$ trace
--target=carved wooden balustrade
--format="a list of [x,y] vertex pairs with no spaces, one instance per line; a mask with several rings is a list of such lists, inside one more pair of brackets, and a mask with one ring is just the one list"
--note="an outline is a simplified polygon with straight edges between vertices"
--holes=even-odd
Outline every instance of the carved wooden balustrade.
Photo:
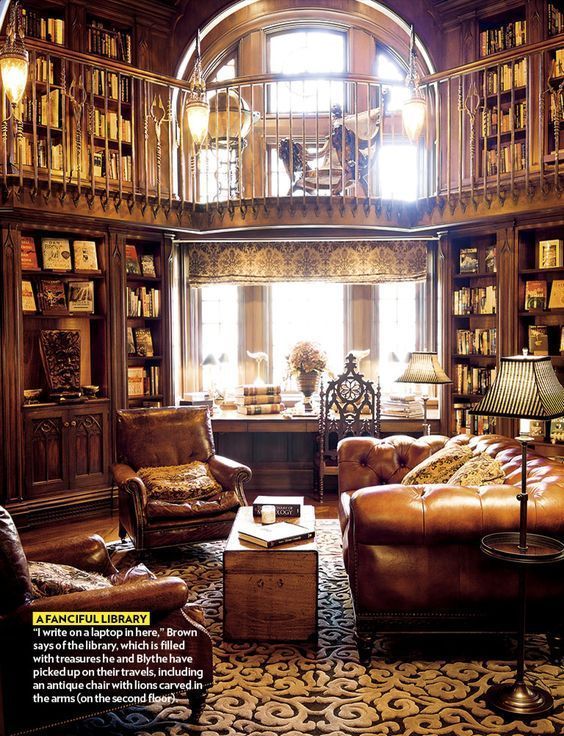
[[556,40],[524,46],[422,80],[427,103],[427,120],[421,140],[411,152],[412,168],[395,157],[407,151],[400,111],[388,105],[387,85],[375,78],[355,75],[316,75],[304,77],[259,76],[209,84],[210,113],[208,138],[199,149],[192,145],[184,109],[188,90],[187,82],[138,70],[128,65],[38,43],[29,38],[30,74],[26,98],[18,110],[11,110],[2,92],[0,176],[3,204],[50,209],[68,207],[98,215],[206,229],[241,224],[266,225],[310,220],[404,226],[437,225],[500,211],[525,210],[532,202],[559,198],[562,189],[564,72],[555,68]]

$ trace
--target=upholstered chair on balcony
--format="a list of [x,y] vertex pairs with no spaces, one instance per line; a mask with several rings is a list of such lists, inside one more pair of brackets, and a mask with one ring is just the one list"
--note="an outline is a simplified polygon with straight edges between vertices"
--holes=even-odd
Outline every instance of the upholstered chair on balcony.
[[[212,644],[199,607],[187,603],[188,590],[184,581],[176,577],[157,578],[143,565],[118,572],[112,563],[103,540],[99,536],[63,538],[46,544],[23,547],[12,517],[0,506],[0,734],[22,733],[83,718],[97,711],[107,710],[107,706],[33,703],[33,642],[32,614],[43,612],[150,612],[150,627],[157,631],[152,641],[171,636],[166,632],[174,629],[185,644],[184,655],[191,656],[196,667],[202,670],[201,689],[191,691],[188,695],[192,708],[191,721],[197,721],[204,704],[205,694],[213,679]],[[169,675],[166,680],[167,692],[182,692],[187,677]],[[127,664],[132,672],[132,679],[145,680],[144,664]],[[57,728],[56,733],[66,733]]]
[[112,467],[114,479],[119,488],[120,535],[124,540],[128,533],[139,551],[227,537],[238,508],[246,504],[243,486],[252,476],[248,467],[215,454],[209,411],[205,408],[124,409],[117,412],[117,431],[118,463]]

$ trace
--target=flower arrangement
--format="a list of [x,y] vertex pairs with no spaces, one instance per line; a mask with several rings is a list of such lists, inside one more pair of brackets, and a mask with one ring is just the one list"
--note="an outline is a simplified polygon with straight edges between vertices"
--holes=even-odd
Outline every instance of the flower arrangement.
[[292,348],[288,357],[288,364],[291,374],[295,374],[314,372],[321,373],[326,369],[327,363],[327,356],[319,344],[307,341],[300,341]]

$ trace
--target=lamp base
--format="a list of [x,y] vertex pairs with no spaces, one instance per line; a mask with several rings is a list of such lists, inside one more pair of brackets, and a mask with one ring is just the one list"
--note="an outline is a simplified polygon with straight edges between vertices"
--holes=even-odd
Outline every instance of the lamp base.
[[491,686],[486,693],[486,702],[490,709],[504,716],[527,718],[543,716],[552,712],[554,704],[553,698],[550,693],[541,688],[520,682],[510,682]]

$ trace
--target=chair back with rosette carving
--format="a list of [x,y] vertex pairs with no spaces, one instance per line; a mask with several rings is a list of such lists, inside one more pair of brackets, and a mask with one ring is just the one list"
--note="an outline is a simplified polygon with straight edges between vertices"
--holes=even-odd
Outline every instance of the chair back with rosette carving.
[[337,464],[337,443],[346,437],[363,436],[380,437],[381,396],[379,380],[375,390],[373,381],[365,379],[363,374],[358,372],[356,357],[351,353],[347,356],[344,373],[328,383],[325,390],[321,389],[320,420],[320,467]]

